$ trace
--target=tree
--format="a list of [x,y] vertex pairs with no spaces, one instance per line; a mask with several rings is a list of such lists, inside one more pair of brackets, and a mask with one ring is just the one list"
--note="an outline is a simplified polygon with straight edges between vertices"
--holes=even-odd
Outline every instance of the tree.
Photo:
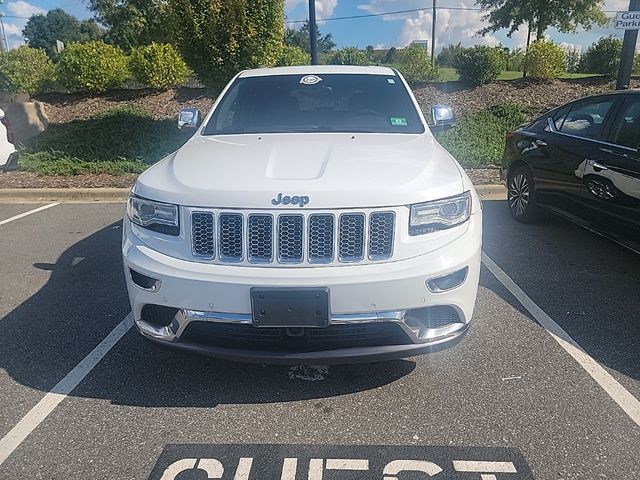
[[166,2],[154,0],[88,0],[89,8],[93,11],[98,22],[108,28],[105,37],[106,41],[118,46],[128,52],[135,46],[146,45],[154,42],[159,43],[167,43],[170,38],[170,26],[167,14]]
[[595,24],[602,26],[608,25],[609,20],[601,9],[605,0],[476,0],[476,4],[489,12],[483,17],[489,24],[486,28],[482,29],[480,33],[484,34],[502,29],[508,29],[508,36],[510,36],[523,25],[527,24],[536,34],[537,40],[544,40],[544,32],[552,26],[565,33],[574,33],[579,26],[588,30]]
[[386,64],[390,64],[394,63],[397,59],[398,49],[397,51],[396,47],[391,47],[386,53],[382,61],[382,63]]
[[173,34],[176,45],[189,66],[208,87],[220,89],[233,75],[244,69],[275,65],[282,53],[284,30],[284,0],[167,0],[167,13],[174,30]]
[[439,55],[437,57],[437,65],[440,67],[454,67],[455,65],[456,58],[463,49],[461,43],[456,44],[458,45],[450,44],[443,48]]
[[610,36],[601,38],[589,47],[580,60],[579,70],[584,73],[591,73],[602,74],[613,77],[617,75],[622,54],[623,43],[621,39]]
[[[310,53],[310,29],[307,21],[299,29],[295,29],[287,27],[285,31],[284,40],[285,45],[292,46],[296,46],[303,49],[305,52]],[[334,49],[336,45],[332,38],[331,32],[323,37],[317,28],[317,51],[320,53],[327,53]]]
[[354,47],[346,47],[336,51],[329,60],[329,64],[336,65],[368,65],[371,61],[366,53]]
[[45,15],[40,14],[32,15],[26,24],[22,32],[28,46],[32,48],[39,48],[44,50],[51,59],[57,55],[56,44],[56,39],[65,43],[78,42],[86,42],[99,39],[104,33],[94,20],[89,20],[79,21],[73,16],[68,14],[61,9],[52,9]]

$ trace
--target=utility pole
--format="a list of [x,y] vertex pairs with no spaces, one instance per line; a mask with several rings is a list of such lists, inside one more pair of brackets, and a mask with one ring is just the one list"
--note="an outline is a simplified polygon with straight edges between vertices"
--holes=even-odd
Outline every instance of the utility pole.
[[[635,51],[638,35],[638,30],[625,30],[623,45],[622,57],[620,65],[616,87],[617,90],[628,89],[630,84],[630,80],[632,71]],[[629,11],[640,11],[640,0],[630,0]]]
[[435,67],[435,48],[436,44],[435,40],[436,34],[437,9],[437,1],[433,0],[432,11],[432,25],[431,48],[431,57],[432,67]]
[[4,0],[0,0],[0,37],[1,35],[0,42],[0,51],[3,52],[8,51],[8,45],[5,28],[4,23],[4,13],[2,10],[2,5],[4,4]]
[[316,15],[315,0],[309,0],[309,25],[310,43],[311,65],[318,65],[317,46],[317,30]]

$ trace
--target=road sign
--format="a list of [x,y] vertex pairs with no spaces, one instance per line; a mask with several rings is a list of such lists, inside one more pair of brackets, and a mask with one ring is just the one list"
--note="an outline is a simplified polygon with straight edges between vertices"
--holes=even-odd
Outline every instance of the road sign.
[[614,25],[616,29],[625,30],[636,30],[640,29],[640,11],[625,11],[623,12],[618,12],[615,21]]

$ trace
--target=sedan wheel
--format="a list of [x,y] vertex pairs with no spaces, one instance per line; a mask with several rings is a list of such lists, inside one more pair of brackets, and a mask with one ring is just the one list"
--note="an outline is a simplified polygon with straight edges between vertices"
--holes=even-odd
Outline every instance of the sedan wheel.
[[529,171],[525,168],[519,168],[511,175],[508,185],[508,203],[511,214],[515,220],[527,223],[534,220],[536,206],[534,202],[534,196],[533,183]]

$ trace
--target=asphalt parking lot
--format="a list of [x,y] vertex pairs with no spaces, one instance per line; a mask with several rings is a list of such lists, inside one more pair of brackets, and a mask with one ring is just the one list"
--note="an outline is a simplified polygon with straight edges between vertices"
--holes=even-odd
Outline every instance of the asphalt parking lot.
[[[160,478],[181,457],[186,471],[161,478],[323,479],[312,471],[313,458],[324,458],[325,480],[383,477],[361,476],[365,456],[372,470],[407,455],[429,457],[434,478],[491,479],[640,479],[640,256],[553,216],[536,226],[518,225],[510,219],[504,201],[485,201],[484,265],[473,325],[463,342],[448,350],[408,360],[369,365],[337,366],[312,370],[230,363],[158,348],[143,341],[131,326],[120,257],[122,204],[60,204],[20,217],[42,205],[0,204],[0,256],[2,291],[0,298],[0,478],[97,479]],[[271,467],[286,470],[282,458],[300,458],[298,473],[274,476]],[[217,474],[211,458],[224,458],[225,477]],[[386,480],[427,478],[424,474],[406,473]],[[327,458],[345,458],[357,463],[331,463]]]

